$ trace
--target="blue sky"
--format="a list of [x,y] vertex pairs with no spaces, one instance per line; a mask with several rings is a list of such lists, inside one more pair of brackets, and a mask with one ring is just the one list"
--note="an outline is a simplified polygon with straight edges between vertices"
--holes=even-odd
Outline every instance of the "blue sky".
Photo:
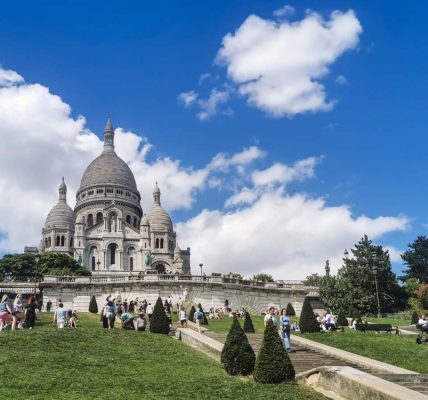
[[[196,246],[194,264],[204,261],[214,270],[221,270],[229,249],[203,250],[213,242],[211,235],[194,245],[191,236],[207,222],[194,223],[205,209],[224,217],[255,210],[256,203],[239,204],[237,208],[224,206],[231,196],[251,187],[249,176],[276,164],[291,166],[298,161],[316,157],[312,172],[286,181],[280,179],[258,190],[258,196],[281,192],[281,198],[304,195],[309,199],[323,199],[325,207],[348,207],[354,220],[364,215],[379,227],[378,217],[405,218],[395,225],[369,230],[357,222],[345,242],[326,245],[334,254],[306,249],[310,261],[304,263],[304,274],[323,269],[321,259],[332,258],[339,267],[340,253],[365,233],[373,232],[376,241],[392,248],[395,253],[394,269],[398,273],[402,266],[396,255],[420,234],[426,234],[427,161],[426,112],[428,33],[426,27],[428,8],[423,2],[397,2],[301,1],[289,2],[265,1],[202,1],[114,2],[53,1],[6,3],[0,16],[0,64],[4,70],[14,71],[26,81],[12,83],[23,86],[41,85],[72,108],[66,118],[76,121],[82,115],[86,120],[80,127],[101,136],[106,117],[110,116],[114,124],[150,143],[150,149],[145,156],[145,164],[153,166],[158,160],[173,159],[184,172],[204,170],[212,158],[221,152],[230,157],[254,146],[264,153],[240,170],[236,167],[209,173],[223,183],[216,185],[205,180],[190,189],[187,202],[166,203],[188,246]],[[324,102],[332,109],[278,114],[250,103],[249,96],[241,91],[243,73],[234,79],[231,74],[235,54],[218,62],[223,38],[229,33],[238,41],[237,31],[251,15],[270,24],[296,26],[315,12],[325,28],[331,22],[333,11],[345,14],[351,11],[361,30],[353,35],[357,43],[349,44],[323,66],[327,69],[316,78],[310,71],[306,75],[323,86]],[[294,242],[279,228],[270,226],[276,221],[266,221],[265,232],[249,249],[259,245],[264,266],[245,257],[241,265],[237,253],[225,268],[233,267],[245,275],[265,269],[278,277],[296,277],[299,263],[288,251],[274,256],[263,241],[274,235],[280,248]],[[58,179],[40,172],[44,190],[51,190],[53,195],[35,211],[34,226],[21,240],[35,240],[49,207],[54,204],[59,178],[71,168],[69,164],[65,172],[58,169]],[[225,94],[227,100],[217,105],[214,114],[203,120],[197,116],[202,107],[197,101],[207,101],[213,89]],[[18,249],[18,240],[4,241],[13,234],[5,216],[0,218],[0,248],[3,253]],[[192,92],[199,94],[189,107],[184,107],[179,95]],[[12,176],[13,164],[5,164],[0,176],[6,180]],[[149,167],[144,182],[162,181]],[[37,188],[19,188],[31,197],[40,195]],[[75,187],[85,167],[76,163]],[[293,59],[293,45],[279,57]],[[280,17],[273,13],[288,4],[291,8]],[[281,70],[273,77],[287,80],[287,71]],[[20,119],[12,108],[4,118]],[[331,230],[341,232],[340,221],[331,224]],[[269,65],[276,56],[271,55],[261,62]],[[319,222],[315,216],[311,222],[316,230]],[[25,151],[16,153],[15,160],[25,156]],[[325,235],[321,234],[313,240],[322,241]],[[7,132],[0,132],[7,142]],[[56,141],[54,132],[49,140]]]

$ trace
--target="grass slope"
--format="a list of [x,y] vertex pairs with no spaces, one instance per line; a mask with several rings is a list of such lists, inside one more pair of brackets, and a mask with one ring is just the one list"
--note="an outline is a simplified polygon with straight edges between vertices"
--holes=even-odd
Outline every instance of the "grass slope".
[[0,399],[65,399],[147,399],[225,399],[305,399],[312,400],[324,398],[320,394],[294,384],[272,385],[258,385],[251,379],[245,380],[228,376],[219,364],[206,356],[167,336],[120,330],[109,331],[100,328],[97,315],[81,314],[81,327],[74,330],[66,329],[59,331],[50,324],[51,315],[42,314],[37,323],[35,329],[15,332],[5,331],[0,333],[0,370],[2,370]]
[[428,345],[416,345],[415,336],[399,335],[382,333],[368,332],[364,333],[346,329],[345,332],[324,332],[300,335],[301,336],[321,343],[375,359],[381,361],[400,367],[408,369],[421,373],[428,373]]

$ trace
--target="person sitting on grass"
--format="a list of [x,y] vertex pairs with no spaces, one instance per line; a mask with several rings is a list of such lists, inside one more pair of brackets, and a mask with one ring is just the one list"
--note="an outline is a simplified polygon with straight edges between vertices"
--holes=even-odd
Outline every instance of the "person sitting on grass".
[[428,320],[426,315],[425,314],[421,316],[421,317],[418,321],[418,323],[421,327],[422,332],[424,332],[428,333]]
[[145,316],[142,312],[136,320],[136,327],[137,331],[145,331],[146,329],[147,323],[145,317]]
[[330,331],[330,330],[334,330],[336,329],[336,325],[334,320],[334,316],[331,314],[330,310],[327,310],[327,313],[324,318],[323,323],[324,329]]
[[120,317],[121,321],[122,329],[135,330],[134,321],[134,317],[129,313],[122,313]]
[[53,322],[57,324],[58,329],[63,329],[66,325],[68,310],[64,309],[62,303],[59,303],[57,308],[54,313]]
[[78,322],[79,321],[78,318],[76,310],[73,310],[70,318],[69,319],[69,324],[68,324],[70,328],[77,328]]

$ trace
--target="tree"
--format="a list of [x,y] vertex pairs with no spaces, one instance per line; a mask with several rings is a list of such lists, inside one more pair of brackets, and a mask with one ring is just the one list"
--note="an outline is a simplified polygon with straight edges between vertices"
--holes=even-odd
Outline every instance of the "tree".
[[413,311],[411,318],[411,325],[417,324],[419,320],[419,317],[417,312],[415,311]]
[[89,312],[94,313],[94,314],[98,313],[98,307],[96,299],[94,295],[91,298],[89,305]]
[[309,297],[305,297],[300,316],[299,325],[301,333],[311,333],[320,331],[320,325],[318,322],[311,306]]
[[356,323],[360,324],[362,323],[362,319],[361,312],[359,310],[355,309],[354,309],[352,313],[352,320],[355,320],[356,322]]
[[428,283],[428,238],[425,236],[418,236],[414,242],[409,244],[408,246],[410,249],[404,252],[401,256],[403,260],[406,267],[405,275],[399,278],[405,281],[411,278],[416,278],[419,282],[424,283]]
[[265,273],[258,273],[260,274],[253,275],[252,279],[253,281],[264,282],[273,282],[274,280],[272,276],[272,275]]
[[245,333],[255,333],[255,331],[251,317],[248,311],[245,310],[244,328],[243,329]]
[[313,273],[313,274],[308,275],[303,282],[304,285],[307,286],[316,286],[316,287],[320,286],[322,278],[322,276],[317,273]]
[[188,314],[188,319],[189,321],[193,321],[194,319],[194,315],[196,311],[195,307],[194,306],[193,304]]
[[208,325],[208,320],[201,304],[200,302],[198,305],[198,308],[202,311],[203,315],[201,324],[204,325]]
[[288,303],[286,309],[287,315],[290,316],[295,316],[296,314],[296,313],[292,304],[290,303]]
[[229,375],[249,375],[253,372],[255,363],[255,355],[254,351],[250,345],[248,339],[240,325],[238,319],[235,317],[232,322],[232,324],[226,339],[221,355],[221,362]]
[[341,327],[347,326],[349,325],[348,321],[344,312],[342,311],[344,310],[340,310],[337,317],[337,322],[338,326],[343,326]]
[[257,356],[253,377],[256,382],[266,384],[278,384],[287,381],[294,380],[295,375],[295,371],[290,359],[285,349],[281,338],[278,334],[276,326],[270,320],[266,326],[261,347]]
[[168,335],[170,330],[170,321],[167,316],[162,301],[160,297],[158,297],[151,317],[149,326],[150,328],[150,332],[155,333],[164,334]]

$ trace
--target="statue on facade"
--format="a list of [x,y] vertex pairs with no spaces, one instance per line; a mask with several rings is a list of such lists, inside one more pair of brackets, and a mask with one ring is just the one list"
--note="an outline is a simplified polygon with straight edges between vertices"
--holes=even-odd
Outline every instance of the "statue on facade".
[[146,268],[146,269],[150,269],[152,264],[152,256],[150,251],[145,251],[144,254],[144,261]]
[[184,288],[183,295],[184,302],[186,302],[188,299],[188,289],[186,288]]

